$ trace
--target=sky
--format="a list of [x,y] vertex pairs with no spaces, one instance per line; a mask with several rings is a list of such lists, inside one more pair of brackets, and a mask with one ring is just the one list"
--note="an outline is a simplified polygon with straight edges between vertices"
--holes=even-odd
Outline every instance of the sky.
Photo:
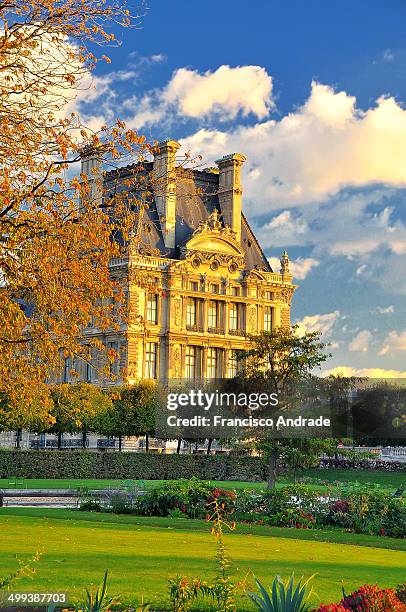
[[193,3],[188,0],[150,0],[140,28],[121,32],[122,46],[108,51],[112,64],[98,64],[91,88],[81,93],[75,104],[82,116],[94,128],[120,118],[152,139],[178,139],[184,151],[203,155],[203,166],[211,166],[214,160],[233,151],[247,156],[243,174],[244,210],[275,271],[282,251],[287,248],[298,288],[292,303],[292,319],[302,331],[320,329],[333,355],[324,370],[357,375],[406,377],[406,35],[406,3],[402,0],[271,0]]

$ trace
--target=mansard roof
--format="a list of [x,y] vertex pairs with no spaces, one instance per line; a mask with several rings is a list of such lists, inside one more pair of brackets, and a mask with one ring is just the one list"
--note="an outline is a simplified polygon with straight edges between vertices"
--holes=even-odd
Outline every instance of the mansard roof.
[[[221,218],[222,211],[217,193],[219,185],[219,175],[215,170],[210,169],[206,170],[192,170],[193,179],[182,179],[176,183],[176,208],[175,249],[168,249],[164,243],[163,234],[154,196],[148,198],[148,205],[141,207],[140,213],[137,217],[137,226],[134,233],[140,246],[140,250],[146,254],[157,255],[180,260],[182,250],[190,239],[197,228],[208,220],[216,209]],[[241,247],[244,254],[245,269],[250,270],[255,268],[273,272],[244,214],[241,214]],[[134,170],[134,166],[119,169],[120,176],[124,179]],[[106,189],[109,190],[109,183],[116,174],[112,172],[107,174],[105,179]],[[145,163],[143,167],[143,172],[148,173],[152,171],[152,163]]]

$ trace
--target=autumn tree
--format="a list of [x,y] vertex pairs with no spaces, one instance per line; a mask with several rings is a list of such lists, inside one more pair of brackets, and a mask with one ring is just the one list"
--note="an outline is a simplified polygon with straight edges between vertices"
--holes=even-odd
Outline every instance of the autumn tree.
[[58,441],[58,448],[61,449],[62,433],[73,433],[80,432],[82,435],[82,445],[85,449],[87,442],[87,435],[89,431],[94,431],[96,426],[96,419],[99,414],[112,410],[113,404],[110,396],[99,388],[93,385],[86,383],[77,383],[73,384],[62,384],[53,386],[51,390],[51,395],[53,402],[52,415],[54,423],[49,429],[49,432],[57,435]]
[[[80,341],[81,332],[92,316],[100,330],[114,326],[113,312],[124,303],[121,284],[109,274],[109,261],[120,254],[134,222],[128,195],[122,198],[114,186],[101,198],[100,189],[104,174],[93,169],[86,175],[77,175],[77,165],[82,157],[92,155],[105,168],[110,169],[122,164],[126,158],[142,162],[151,149],[144,137],[129,129],[119,120],[112,126],[101,126],[97,133],[83,125],[78,114],[70,111],[78,92],[90,86],[92,72],[100,58],[109,61],[106,56],[97,57],[94,49],[117,44],[113,29],[137,26],[139,18],[124,0],[0,0],[0,345],[0,394],[6,394],[10,405],[21,411],[27,410],[36,386],[59,369],[65,357],[77,355],[89,360],[89,347],[83,347]],[[140,193],[139,175],[128,178],[128,193],[135,195],[131,185],[136,182]],[[122,240],[111,240],[118,231]]]

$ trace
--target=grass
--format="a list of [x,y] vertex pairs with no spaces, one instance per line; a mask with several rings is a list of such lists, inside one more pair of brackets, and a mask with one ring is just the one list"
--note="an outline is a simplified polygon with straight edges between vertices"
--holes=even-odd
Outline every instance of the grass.
[[[322,484],[318,481],[326,481],[334,486],[337,482],[346,483],[378,484],[386,489],[393,491],[406,483],[406,472],[390,472],[366,470],[321,470],[307,470],[300,473],[300,475],[312,479],[313,483],[309,485],[316,490],[324,491],[327,487]],[[119,486],[124,480],[88,479],[25,479],[23,485],[27,488],[37,489],[44,488],[53,489],[57,488],[66,489],[76,489],[82,487],[87,487],[91,489],[100,489]],[[228,488],[241,488],[262,489],[267,485],[262,482],[220,481],[213,481],[213,485]],[[9,483],[14,481],[11,477],[7,479],[0,479],[0,488],[13,488]],[[143,481],[145,487],[153,486],[163,481]],[[284,485],[293,481],[287,478],[281,478],[279,485]]]
[[[195,575],[210,580],[215,576],[215,543],[204,521],[95,514],[64,510],[46,509],[2,508],[0,512],[0,577],[16,569],[17,559],[26,559],[39,549],[44,552],[33,579],[23,578],[18,583],[18,590],[68,590],[76,601],[82,596],[85,587],[98,584],[108,567],[111,577],[111,594],[120,593],[123,604],[150,601],[159,609],[168,609],[166,597],[168,576],[179,574]],[[236,577],[241,579],[250,571],[268,584],[276,573],[286,576],[294,571],[296,576],[317,574],[313,585],[317,596],[314,602],[340,600],[342,579],[347,591],[366,583],[378,583],[382,586],[394,586],[403,580],[406,561],[406,547],[403,541],[371,536],[348,534],[334,530],[302,531],[255,526],[238,526],[236,531],[226,536],[226,543],[234,563],[233,570]],[[246,600],[240,604],[239,611],[250,609]],[[252,573],[247,580],[252,586]],[[209,609],[199,606],[199,610]]]

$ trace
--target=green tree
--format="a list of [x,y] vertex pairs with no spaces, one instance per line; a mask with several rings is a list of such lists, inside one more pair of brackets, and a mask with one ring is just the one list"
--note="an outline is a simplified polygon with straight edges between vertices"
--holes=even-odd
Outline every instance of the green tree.
[[155,432],[155,418],[157,403],[159,400],[159,390],[156,384],[150,381],[140,381],[130,386],[124,387],[114,391],[112,405],[98,415],[95,423],[95,427],[97,431],[105,435],[118,437],[119,441],[119,447],[120,451],[122,447],[122,438],[126,436],[145,436],[145,448],[147,453],[149,449],[149,436]]
[[57,435],[58,439],[58,448],[61,448],[62,434],[80,432],[82,433],[82,445],[85,449],[87,440],[87,433],[95,429],[96,418],[99,414],[104,413],[112,409],[113,404],[111,398],[98,387],[87,383],[76,383],[74,384],[62,384],[56,385],[51,388],[51,395],[53,402],[52,415],[55,421],[49,431]]
[[23,388],[17,404],[4,394],[0,395],[0,431],[16,431],[16,446],[20,447],[21,438],[23,429],[34,431],[42,431],[50,429],[55,424],[55,417],[52,415],[54,406],[48,385],[40,384],[34,389],[25,394]]
[[[325,352],[326,344],[321,341],[321,334],[317,332],[308,332],[299,336],[297,325],[286,328],[277,328],[271,331],[249,336],[251,347],[245,354],[246,360],[245,370],[242,375],[248,385],[253,389],[265,388],[272,393],[276,393],[285,402],[301,401],[298,390],[301,384],[312,379],[312,371],[327,360],[329,354]],[[331,451],[335,443],[330,439],[275,438],[267,437],[255,442],[255,447],[262,451],[266,458],[268,467],[268,488],[274,488],[277,478],[277,471],[278,463],[282,461],[295,472],[300,467],[310,467],[316,464],[321,453]]]

